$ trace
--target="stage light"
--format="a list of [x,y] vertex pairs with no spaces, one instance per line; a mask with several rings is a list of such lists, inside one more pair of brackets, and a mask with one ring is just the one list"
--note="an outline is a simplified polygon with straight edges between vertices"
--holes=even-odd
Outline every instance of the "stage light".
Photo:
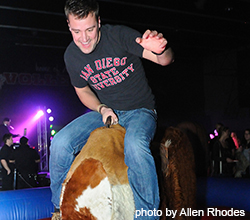
[[48,120],[52,122],[54,119],[53,115],[52,117],[51,115],[49,118],[50,119]]
[[57,133],[56,132],[55,130],[51,130],[51,136],[53,136]]
[[54,128],[53,127],[52,123],[50,126],[50,129]]
[[47,110],[48,115],[49,114],[53,111],[49,108]]
[[36,114],[33,119],[36,120],[40,118],[40,117],[44,115],[44,112],[41,110],[39,110]]
[[43,114],[44,116],[44,112],[41,110],[40,109],[37,113],[37,114],[40,118]]

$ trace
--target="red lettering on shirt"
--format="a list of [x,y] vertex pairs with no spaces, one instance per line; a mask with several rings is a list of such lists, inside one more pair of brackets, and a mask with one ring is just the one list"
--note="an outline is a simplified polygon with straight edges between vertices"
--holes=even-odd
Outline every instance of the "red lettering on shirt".
[[95,88],[97,90],[102,90],[97,86],[99,85],[94,84],[90,85]]
[[109,80],[104,80],[103,82],[106,87],[109,87],[110,85],[108,81]]
[[110,78],[108,79],[111,85],[114,85],[118,83],[113,79],[115,78]]
[[81,73],[80,77],[81,77],[87,81],[90,75],[90,74],[83,71],[81,71]]
[[126,63],[127,57],[123,57],[121,60],[121,66],[124,66]]
[[119,75],[123,81],[124,79],[125,81],[125,78],[122,74],[121,72]]
[[99,60],[94,61],[96,69],[97,70],[99,71],[100,70],[113,67],[114,66],[119,67],[117,66],[122,66],[126,65],[127,59],[127,57],[124,57],[121,59],[117,57],[113,59],[110,57],[106,57],[108,58],[97,59]]
[[97,83],[98,81],[94,78],[96,77],[91,76],[93,77],[90,77],[90,79],[93,83]]
[[106,69],[105,60],[105,58],[103,58],[102,61],[102,69]]
[[113,61],[114,65],[115,66],[119,66],[120,64],[120,58],[114,58],[114,63]]
[[113,66],[112,62],[112,58],[106,58],[106,63],[107,61],[106,65],[108,69],[109,68]]
[[128,77],[129,76],[127,67],[126,70],[125,68],[122,72],[122,74],[124,74]]
[[112,77],[112,74],[111,76],[110,71],[104,71],[105,74],[109,76],[107,77]]
[[[113,59],[109,57],[105,58],[102,58],[95,61],[94,62],[96,70],[95,72],[88,63],[84,68],[85,71],[82,70],[80,76],[87,81],[89,80],[93,83],[91,84],[90,84],[94,89],[99,90],[115,85],[122,82],[128,78],[130,74],[131,73],[135,71],[134,68],[133,63],[132,63],[122,70],[118,69],[118,66],[122,66],[126,65],[127,61],[127,57],[119,58],[117,57]],[[105,69],[105,71],[101,72],[102,69]]]
[[105,87],[102,82],[99,82],[97,85],[101,88],[105,88]]
[[109,77],[107,76],[103,73],[100,73],[100,74],[102,78],[103,79],[107,79]]
[[[115,76],[114,78],[118,84],[119,83],[123,81],[122,80],[119,76]],[[124,76],[123,78],[125,79]]]
[[94,73],[94,72],[90,66],[89,64],[85,66],[84,69],[90,74]]
[[134,72],[133,64],[131,62],[130,66],[126,67],[130,70],[132,71],[130,72]]
[[115,69],[117,68],[114,67],[110,69],[110,70],[114,76],[120,73]]
[[98,79],[99,81],[103,81],[102,80],[100,76],[100,74],[96,74],[94,77]]
[[102,68],[101,61],[100,60],[96,60],[95,62],[96,70],[101,70]]

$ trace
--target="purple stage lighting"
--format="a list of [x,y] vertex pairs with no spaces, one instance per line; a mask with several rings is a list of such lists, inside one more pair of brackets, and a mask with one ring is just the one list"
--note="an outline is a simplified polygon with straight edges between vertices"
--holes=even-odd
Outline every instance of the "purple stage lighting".
[[[18,142],[21,136],[27,136],[29,138],[36,137],[36,128],[35,130],[38,121],[44,114],[45,113],[41,110],[40,110],[36,112],[34,116],[34,114],[24,120],[25,121],[20,122],[19,126],[15,126],[15,129],[12,133],[21,135],[18,137],[14,138],[14,142]],[[34,138],[32,139],[36,140],[36,138]]]
[[40,117],[44,115],[44,112],[41,110],[39,110],[36,115],[35,115],[33,119],[34,121],[39,119]]

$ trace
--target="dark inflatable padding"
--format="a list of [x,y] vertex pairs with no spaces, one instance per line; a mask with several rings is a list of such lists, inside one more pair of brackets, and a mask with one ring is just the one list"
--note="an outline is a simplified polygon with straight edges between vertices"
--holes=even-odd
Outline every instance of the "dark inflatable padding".
[[40,188],[36,188],[19,190],[5,191],[0,191],[0,220],[34,220],[51,217],[54,208],[51,202],[51,191],[49,187],[42,187]]
[[197,205],[205,207],[217,207],[221,206],[233,208],[243,210],[250,212],[250,179],[244,178],[219,178],[211,177],[209,178],[198,178],[197,183]]

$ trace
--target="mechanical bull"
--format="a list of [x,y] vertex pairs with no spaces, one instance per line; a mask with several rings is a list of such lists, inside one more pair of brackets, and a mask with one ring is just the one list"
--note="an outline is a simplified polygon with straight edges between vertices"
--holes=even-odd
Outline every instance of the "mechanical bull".
[[[92,132],[86,144],[75,159],[62,186],[60,210],[62,220],[77,220],[81,219],[86,220],[134,220],[135,208],[132,191],[129,185],[127,174],[127,167],[124,161],[124,143],[125,129],[119,125],[112,125],[109,127],[102,127],[97,129]],[[194,160],[191,145],[184,133],[175,128],[168,128],[166,132],[161,144],[157,144],[154,148],[159,149],[156,163],[161,163],[162,170],[159,173],[159,182],[161,193],[161,205],[162,215],[161,219],[167,219],[165,212],[166,208],[180,212],[182,208],[190,208],[195,209],[196,179],[195,175]],[[192,219],[192,216],[176,216],[176,219]]]

